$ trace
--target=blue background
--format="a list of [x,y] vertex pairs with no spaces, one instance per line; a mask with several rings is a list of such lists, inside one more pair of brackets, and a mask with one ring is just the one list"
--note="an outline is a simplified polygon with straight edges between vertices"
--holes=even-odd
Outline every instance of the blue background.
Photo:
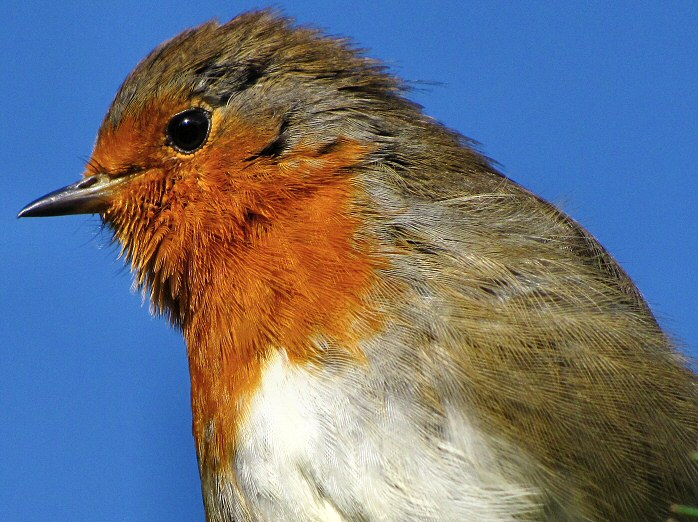
[[[0,408],[0,520],[66,520],[200,520],[204,519],[191,427],[188,372],[184,342],[163,320],[151,318],[140,296],[129,292],[131,278],[93,216],[16,221],[16,211],[35,197],[79,179],[102,118],[123,78],[154,46],[183,29],[217,16],[223,21],[257,4],[250,2],[160,2],[141,0],[95,5],[91,2],[4,3],[0,41],[3,80],[0,84]],[[698,233],[697,189],[698,103],[698,3],[565,3],[354,1],[278,2],[278,6],[302,22],[326,28],[330,34],[349,35],[416,87],[411,97],[425,106],[427,113],[481,142],[486,153],[501,163],[509,176],[567,210],[597,236],[631,274],[664,324],[693,356],[697,355]]]

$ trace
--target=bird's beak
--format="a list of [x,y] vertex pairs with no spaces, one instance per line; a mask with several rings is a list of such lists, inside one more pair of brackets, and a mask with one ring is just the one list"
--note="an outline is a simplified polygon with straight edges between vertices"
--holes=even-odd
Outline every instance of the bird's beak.
[[94,175],[52,192],[28,204],[19,212],[18,217],[42,217],[79,214],[90,214],[102,212],[107,208],[116,186],[123,182],[123,178],[110,178],[104,175]]

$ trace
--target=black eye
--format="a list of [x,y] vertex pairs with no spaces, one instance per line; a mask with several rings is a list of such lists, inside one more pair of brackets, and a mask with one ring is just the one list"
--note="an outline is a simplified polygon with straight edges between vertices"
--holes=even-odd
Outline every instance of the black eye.
[[192,108],[179,113],[172,118],[167,126],[166,133],[169,144],[182,153],[189,154],[194,152],[204,145],[207,139],[210,131],[211,123],[211,114],[207,111],[201,108]]

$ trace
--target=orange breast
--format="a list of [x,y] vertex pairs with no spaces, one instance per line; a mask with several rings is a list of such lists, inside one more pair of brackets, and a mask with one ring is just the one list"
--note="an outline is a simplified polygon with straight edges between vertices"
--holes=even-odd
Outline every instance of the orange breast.
[[359,341],[379,327],[379,321],[364,299],[375,280],[375,268],[380,264],[368,242],[357,234],[362,224],[356,206],[357,186],[352,177],[337,171],[356,162],[364,149],[352,143],[341,143],[330,152],[322,155],[310,151],[294,154],[268,172],[261,169],[236,181],[236,190],[259,198],[259,185],[265,177],[272,177],[275,188],[258,204],[250,200],[241,204],[246,210],[241,233],[207,242],[194,257],[190,267],[190,281],[206,286],[193,291],[192,314],[184,329],[189,349],[195,434],[202,468],[224,471],[232,463],[238,426],[244,418],[249,401],[260,382],[262,366],[274,350],[285,349],[291,361],[301,365],[311,360],[321,364],[323,355],[316,341],[322,337],[344,348],[357,364],[363,364]]

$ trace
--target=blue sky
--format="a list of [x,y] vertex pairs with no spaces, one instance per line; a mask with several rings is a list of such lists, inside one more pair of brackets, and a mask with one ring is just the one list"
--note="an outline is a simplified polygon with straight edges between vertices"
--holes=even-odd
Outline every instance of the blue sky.
[[[140,296],[130,292],[131,278],[93,216],[16,220],[16,212],[33,198],[78,179],[91,151],[98,126],[123,78],[156,44],[214,16],[224,21],[247,9],[266,5],[252,2],[160,2],[141,0],[115,3],[69,2],[48,6],[30,2],[5,3],[0,40],[2,46],[0,224],[0,519],[30,521],[204,520],[191,426],[188,372],[184,342],[163,320],[151,318]],[[427,113],[482,143],[483,150],[513,179],[564,208],[601,240],[633,277],[666,328],[681,341],[687,354],[698,355],[698,161],[698,4],[666,2],[563,3],[354,1],[276,2],[288,14],[335,34],[349,36],[415,86],[411,97],[424,106]]]

